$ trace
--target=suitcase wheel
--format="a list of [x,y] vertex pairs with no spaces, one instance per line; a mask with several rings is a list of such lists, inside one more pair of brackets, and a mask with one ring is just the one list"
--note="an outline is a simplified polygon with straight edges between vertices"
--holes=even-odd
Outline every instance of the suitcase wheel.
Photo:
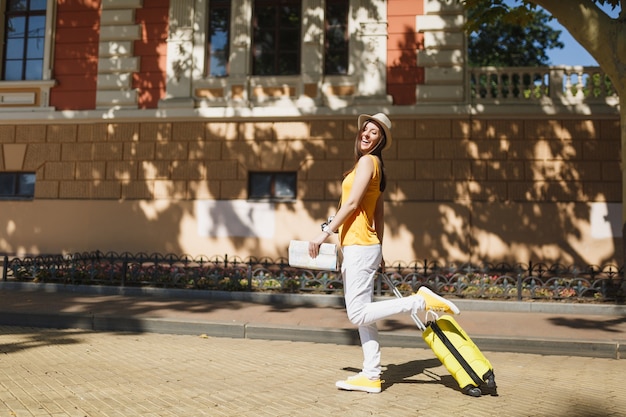
[[470,385],[464,387],[463,390],[462,390],[464,394],[474,397],[481,397],[482,393],[480,389],[480,388]]
[[495,378],[494,372],[490,370],[483,376],[483,380],[488,388],[494,388],[496,387]]

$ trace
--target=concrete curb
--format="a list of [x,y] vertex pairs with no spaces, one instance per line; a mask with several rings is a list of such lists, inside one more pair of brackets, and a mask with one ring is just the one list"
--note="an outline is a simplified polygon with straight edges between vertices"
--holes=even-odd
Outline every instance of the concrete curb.
[[[0,282],[0,290],[27,291],[39,291],[53,293],[72,293],[90,295],[149,296],[153,297],[231,301],[240,301],[267,304],[299,306],[330,307],[345,307],[344,298],[340,295],[267,293],[259,292],[236,292],[138,287],[97,286],[20,282]],[[517,312],[560,314],[609,315],[626,316],[626,304],[588,304],[568,302],[508,301],[480,300],[470,300],[454,298],[454,302],[461,310],[470,311]],[[387,297],[378,297],[375,299],[384,299]]]
[[[172,334],[201,335],[220,337],[297,341],[349,345],[359,345],[358,331],[353,328],[341,329],[273,324],[256,324],[237,322],[215,322],[161,318],[114,317],[110,315],[57,313],[57,314],[0,312],[0,325],[47,328],[75,328],[95,331],[146,332]],[[344,307],[343,297],[338,295],[266,293],[123,287],[69,285],[41,283],[0,282],[0,290],[7,290],[27,292],[32,291],[94,295],[116,295],[134,297],[149,297],[227,301],[239,301],[263,304],[322,307]],[[626,358],[626,346],[616,342],[609,342],[539,339],[492,336],[486,337],[473,337],[474,342],[484,351],[493,351],[550,355],[564,355],[606,358]],[[595,305],[590,304],[473,300],[454,299],[455,303],[464,311],[547,313],[554,314],[613,315],[626,316],[626,305]],[[408,347],[426,347],[418,332],[395,332],[380,332],[381,342],[385,346]]]
[[[242,338],[347,345],[360,345],[357,329],[336,329],[273,324],[269,325],[232,322],[214,322],[153,318],[135,318],[89,315],[26,313],[4,312],[0,311],[0,325],[43,328],[71,328],[98,331],[175,334],[186,335],[203,335],[215,337]],[[523,353],[547,355],[576,356],[619,359],[626,358],[626,347],[616,342],[574,341],[500,337],[474,337],[474,342],[484,351]],[[427,348],[417,330],[413,332],[380,332],[381,345],[388,346],[410,348]]]

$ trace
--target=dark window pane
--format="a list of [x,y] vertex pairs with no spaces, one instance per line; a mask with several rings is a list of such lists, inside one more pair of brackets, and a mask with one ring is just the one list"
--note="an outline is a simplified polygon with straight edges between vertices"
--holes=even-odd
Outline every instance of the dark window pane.
[[0,173],[0,196],[4,199],[21,199],[34,197],[35,183],[35,173]]
[[276,26],[276,15],[274,7],[268,6],[255,6],[256,18],[255,17],[256,26],[259,28],[272,28]]
[[27,9],[27,0],[8,0],[7,3],[7,11],[26,11]]
[[300,28],[300,18],[299,7],[291,6],[292,7],[286,6],[279,9],[280,25],[278,26],[285,28]]
[[299,61],[297,58],[297,54],[291,53],[292,54],[286,53],[282,53],[280,56],[281,58],[279,62],[279,75],[294,75],[299,73]]
[[255,75],[273,75],[274,73],[273,56],[268,54],[255,58],[253,62],[255,70]]
[[296,176],[293,174],[276,174],[275,191],[275,197],[280,198],[295,198],[296,192]]
[[300,40],[297,32],[295,32],[292,30],[279,30],[279,36],[281,40],[281,51],[289,50],[292,51],[297,51],[300,43]]
[[346,43],[345,34],[342,29],[338,28],[330,28],[326,33],[326,42],[329,49],[333,49],[345,47]]
[[256,48],[262,52],[266,52],[268,53],[274,51],[275,39],[275,35],[273,31],[259,31],[257,37]]
[[35,182],[35,174],[25,173],[24,174],[20,174],[17,186],[17,195],[21,196],[30,197],[34,196]]
[[253,15],[253,75],[291,75],[300,73],[301,23],[301,0],[255,0]]
[[0,196],[13,196],[15,193],[15,174],[0,173]]
[[348,73],[348,60],[347,56],[336,56],[328,58],[326,62],[325,69],[325,73],[328,74],[340,75],[344,74],[344,75]]
[[297,177],[295,172],[286,172],[282,173],[278,172],[258,172],[249,174],[249,199],[259,199],[282,200],[295,199],[296,195]]
[[326,19],[324,65],[324,73],[332,75],[343,74],[347,74],[348,68],[349,44],[349,39],[347,30],[349,5],[348,0],[327,0],[325,13]]
[[267,198],[271,197],[271,187],[272,179],[271,175],[265,174],[250,174],[250,198]]

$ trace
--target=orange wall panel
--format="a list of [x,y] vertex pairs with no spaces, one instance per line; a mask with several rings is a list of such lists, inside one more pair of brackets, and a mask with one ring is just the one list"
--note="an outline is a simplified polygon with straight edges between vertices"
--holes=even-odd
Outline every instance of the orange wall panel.
[[59,0],[56,15],[55,54],[53,60],[53,78],[57,81],[57,85],[50,90],[50,105],[59,110],[81,110],[94,109],[96,96],[100,9],[100,0]]
[[423,0],[389,0],[388,5],[388,15],[401,15],[411,13],[418,15],[424,14],[424,4]]
[[415,101],[415,89],[407,89],[406,85],[402,84],[388,84],[387,89],[388,94],[393,97],[393,104],[398,105],[414,103]]
[[91,43],[87,44],[77,44],[67,45],[61,46],[55,49],[55,59],[58,62],[67,62],[71,63],[72,61],[85,59],[83,58],[87,57],[91,57],[90,60],[95,60],[98,55],[98,47],[96,43]]
[[417,37],[414,29],[406,30],[400,33],[389,33],[388,38],[388,49],[392,50],[401,49],[401,50],[414,51],[417,49]]
[[[423,76],[424,72],[422,68],[412,67],[410,68],[391,68],[387,73],[387,80],[388,84],[411,84],[416,85],[423,81]],[[412,89],[413,93],[415,92],[415,89]]]
[[133,75],[133,87],[139,90],[138,104],[140,108],[156,108],[160,99],[164,97],[166,88],[167,38],[169,20],[169,0],[153,0],[144,4],[144,8],[136,10],[136,22],[142,25],[142,39],[135,42],[134,49],[136,56],[140,57],[140,71]]
[[406,50],[388,50],[388,56],[389,68],[396,68],[400,67],[405,68],[413,68],[417,67],[417,57],[415,53],[411,53]]
[[161,56],[165,57],[167,54],[167,46],[166,42],[154,43],[155,42],[147,43],[139,42],[135,42],[134,49],[134,53],[139,56]]
[[[92,109],[95,107],[96,93],[95,89],[87,89],[72,91],[63,90],[57,89],[54,95],[55,102],[53,105],[59,109],[71,110],[78,109]],[[61,104],[55,104],[57,103],[61,103],[66,107],[61,107]],[[51,102],[53,97],[51,93]]]
[[407,15],[401,14],[403,15],[389,15],[388,19],[388,23],[390,27],[399,28],[411,28],[415,29],[416,21],[415,15]]
[[423,0],[388,0],[388,42],[387,65],[387,91],[392,97],[395,105],[411,105],[416,103],[415,95],[416,85],[423,81],[423,72],[417,68],[417,50],[420,46],[421,38],[416,31],[416,16],[423,14],[424,8]]
[[[93,24],[95,28],[100,22],[96,19],[95,20],[93,15],[87,16],[85,15],[84,11],[71,11],[64,7],[62,15],[57,15],[57,20],[56,25],[57,30],[61,28],[84,27]],[[93,21],[87,21],[87,18],[91,18]]]
[[101,6],[101,0],[57,0],[57,9],[59,10],[63,9],[64,12],[69,12],[74,11],[83,12],[87,9],[94,10],[99,10]]

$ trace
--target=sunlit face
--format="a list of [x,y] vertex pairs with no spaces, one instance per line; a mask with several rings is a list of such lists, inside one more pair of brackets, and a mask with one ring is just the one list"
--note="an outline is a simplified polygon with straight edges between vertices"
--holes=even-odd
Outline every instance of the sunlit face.
[[360,149],[363,154],[371,153],[382,139],[383,132],[382,131],[377,124],[371,121],[364,122],[364,124],[359,136],[359,141]]

